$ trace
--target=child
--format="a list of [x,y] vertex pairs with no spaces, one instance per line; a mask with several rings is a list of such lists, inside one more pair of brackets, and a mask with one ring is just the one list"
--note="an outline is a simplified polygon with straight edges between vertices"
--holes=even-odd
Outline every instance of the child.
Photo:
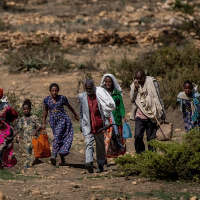
[[183,114],[183,119],[185,127],[186,132],[188,132],[192,129],[200,126],[200,104],[199,99],[200,101],[200,95],[197,90],[197,86],[193,84],[188,80],[184,82],[183,87],[184,88],[184,92],[180,92],[177,97],[177,101],[180,102],[181,110],[181,111]]
[[22,107],[24,115],[24,116],[19,119],[17,126],[17,133],[22,132],[23,132],[23,139],[26,144],[26,152],[27,158],[24,164],[25,168],[26,169],[31,166],[38,163],[38,158],[35,158],[34,160],[34,154],[32,151],[32,142],[33,136],[36,136],[38,131],[42,128],[40,123],[36,115],[31,115],[31,101],[28,99],[26,99],[23,104]]

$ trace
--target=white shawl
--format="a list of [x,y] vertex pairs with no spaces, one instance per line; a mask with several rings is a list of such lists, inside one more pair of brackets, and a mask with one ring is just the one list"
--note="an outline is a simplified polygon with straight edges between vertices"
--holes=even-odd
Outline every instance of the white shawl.
[[111,74],[105,74],[102,79],[100,85],[101,87],[105,85],[105,79],[108,75],[112,80],[114,85],[114,88],[122,93],[122,90],[120,86],[115,77]]
[[162,107],[160,102],[153,82],[155,79],[152,77],[147,76],[143,87],[140,86],[138,90],[138,93],[135,101],[137,105],[143,113],[143,114],[149,118],[154,119],[155,119],[156,116],[158,120],[162,115],[163,114]]
[[114,111],[116,107],[115,104],[115,103],[111,96],[104,88],[100,87],[96,87],[96,94],[98,101],[101,105],[103,110],[103,112],[105,116],[106,117],[110,117],[110,112]]

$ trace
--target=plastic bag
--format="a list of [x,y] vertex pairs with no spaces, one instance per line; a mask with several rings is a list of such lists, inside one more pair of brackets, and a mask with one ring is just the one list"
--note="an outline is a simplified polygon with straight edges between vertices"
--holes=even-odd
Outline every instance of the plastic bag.
[[33,136],[32,144],[33,144],[34,153],[36,158],[41,158],[50,157],[51,155],[49,143],[48,137],[45,131],[43,130],[42,130],[40,135],[36,140]]
[[123,138],[127,139],[125,138],[131,138],[132,136],[132,135],[129,123],[127,122],[125,122],[123,126]]

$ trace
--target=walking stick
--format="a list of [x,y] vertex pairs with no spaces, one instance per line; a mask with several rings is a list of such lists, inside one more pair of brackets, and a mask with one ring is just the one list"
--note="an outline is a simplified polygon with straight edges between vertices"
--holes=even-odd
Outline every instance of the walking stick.
[[[149,106],[152,113],[158,124],[162,134],[163,134],[164,138],[167,139],[162,129],[161,130],[161,125],[157,118],[152,110],[153,109]],[[140,92],[141,96],[143,96],[144,99],[147,104],[149,102],[146,101],[146,97],[141,93]],[[138,92],[139,92],[139,91],[138,90]]]

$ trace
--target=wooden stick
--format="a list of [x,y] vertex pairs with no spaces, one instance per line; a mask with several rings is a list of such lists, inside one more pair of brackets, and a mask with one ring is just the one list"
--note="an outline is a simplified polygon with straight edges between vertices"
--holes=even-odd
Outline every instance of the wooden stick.
[[[163,134],[163,135],[166,140],[166,137],[162,129],[161,130],[161,125],[157,118],[152,110],[153,109],[149,106],[153,115],[155,118],[158,124],[162,134]],[[143,96],[144,99],[147,104],[146,97],[142,94],[140,92],[141,96]],[[138,90],[138,92],[139,92],[139,91]]]

